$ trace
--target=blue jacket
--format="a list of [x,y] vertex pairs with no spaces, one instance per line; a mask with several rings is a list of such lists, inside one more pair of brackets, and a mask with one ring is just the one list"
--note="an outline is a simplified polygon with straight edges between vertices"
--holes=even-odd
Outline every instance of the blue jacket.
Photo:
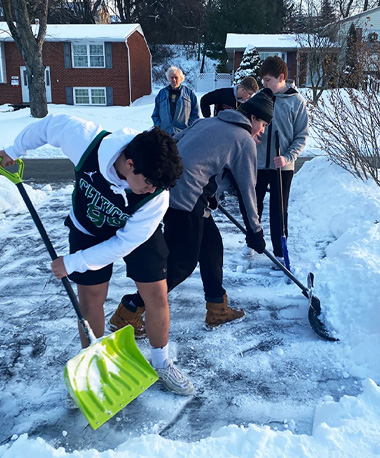
[[192,124],[195,120],[199,118],[199,107],[196,95],[191,89],[184,85],[180,85],[181,93],[176,105],[176,110],[173,120],[171,117],[169,101],[169,93],[170,85],[160,90],[155,99],[155,107],[152,116],[153,124],[173,135],[181,131]]

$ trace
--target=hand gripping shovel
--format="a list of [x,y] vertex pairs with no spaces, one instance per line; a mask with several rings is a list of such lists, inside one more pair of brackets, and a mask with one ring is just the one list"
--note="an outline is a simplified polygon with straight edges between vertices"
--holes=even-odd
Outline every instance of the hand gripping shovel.
[[[308,317],[311,327],[316,334],[324,340],[333,341],[338,341],[339,339],[332,337],[322,322],[318,317],[321,311],[320,300],[313,292],[313,287],[314,277],[313,273],[308,273],[308,289],[280,262],[269,252],[265,248],[264,254],[282,271],[287,275],[289,279],[295,283],[302,291],[303,295],[309,300],[309,306]],[[222,206],[219,203],[218,209],[245,234],[247,233],[245,228]]]
[[[278,187],[279,209],[279,213],[281,229],[281,244],[285,265],[288,271],[291,271],[291,269],[288,251],[287,245],[284,214],[283,192],[282,179],[282,175],[281,168],[277,168]],[[275,134],[275,140],[276,156],[280,156],[279,132],[276,129]]]
[[[66,363],[64,370],[64,377],[68,391],[76,404],[82,412],[93,429],[97,429],[150,386],[157,381],[158,377],[156,373],[140,352],[136,345],[132,326],[128,326],[104,338],[97,340],[87,321],[83,317],[75,294],[67,277],[63,277],[62,282],[76,312],[79,321],[91,345]],[[39,217],[22,183],[24,163],[18,158],[18,172],[10,173],[0,166],[0,174],[6,177],[16,185],[32,217],[52,259],[56,259],[57,255],[51,243]]]

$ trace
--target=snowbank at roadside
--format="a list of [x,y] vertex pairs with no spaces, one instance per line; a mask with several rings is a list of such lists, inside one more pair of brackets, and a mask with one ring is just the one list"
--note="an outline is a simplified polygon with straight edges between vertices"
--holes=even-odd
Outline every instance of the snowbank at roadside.
[[374,457],[380,454],[379,428],[380,422],[380,388],[371,380],[366,380],[363,385],[364,392],[356,398],[345,396],[337,403],[327,399],[316,408],[313,436],[295,435],[289,431],[276,432],[267,426],[261,427],[254,425],[243,427],[232,425],[220,429],[210,437],[194,443],[168,440],[154,434],[129,439],[114,450],[99,452],[94,450],[67,452],[62,448],[55,449],[40,438],[31,439],[25,434],[16,439],[9,445],[0,447],[0,457],[11,458],[27,456],[31,458],[49,458],[74,456],[78,458],[121,458],[127,456],[131,458],[167,458],[171,457],[220,458],[239,457],[243,458],[262,457],[278,458],[287,457],[291,458],[318,457],[340,458],[359,457]]

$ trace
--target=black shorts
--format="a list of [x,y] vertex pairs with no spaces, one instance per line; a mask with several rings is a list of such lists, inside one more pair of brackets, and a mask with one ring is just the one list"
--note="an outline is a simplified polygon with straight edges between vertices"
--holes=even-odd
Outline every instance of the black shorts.
[[[139,246],[123,259],[126,264],[127,276],[137,282],[148,283],[159,281],[166,279],[168,250],[162,232],[160,224],[153,235],[145,242]],[[95,285],[110,281],[112,274],[113,264],[110,264],[98,270],[89,270],[83,273],[74,272],[69,275],[70,280],[81,285]],[[76,229],[69,217],[65,220],[65,224],[70,230],[69,237],[70,253],[89,248],[102,242],[103,240],[96,237],[87,235]]]

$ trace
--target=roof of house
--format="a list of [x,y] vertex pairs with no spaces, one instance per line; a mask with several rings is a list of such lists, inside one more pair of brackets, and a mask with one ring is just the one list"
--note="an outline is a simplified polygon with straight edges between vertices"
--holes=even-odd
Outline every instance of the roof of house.
[[[91,40],[117,42],[124,42],[136,30],[144,36],[140,24],[48,24],[45,41],[58,41],[87,40]],[[0,41],[14,41],[10,34],[8,26],[6,22],[0,22]],[[37,32],[37,25],[31,25],[35,33]]]
[[296,35],[292,34],[242,34],[228,33],[226,39],[225,49],[239,49],[244,50],[249,45],[259,48],[272,49],[270,48],[281,49],[295,49],[300,47],[300,45],[296,40]]

